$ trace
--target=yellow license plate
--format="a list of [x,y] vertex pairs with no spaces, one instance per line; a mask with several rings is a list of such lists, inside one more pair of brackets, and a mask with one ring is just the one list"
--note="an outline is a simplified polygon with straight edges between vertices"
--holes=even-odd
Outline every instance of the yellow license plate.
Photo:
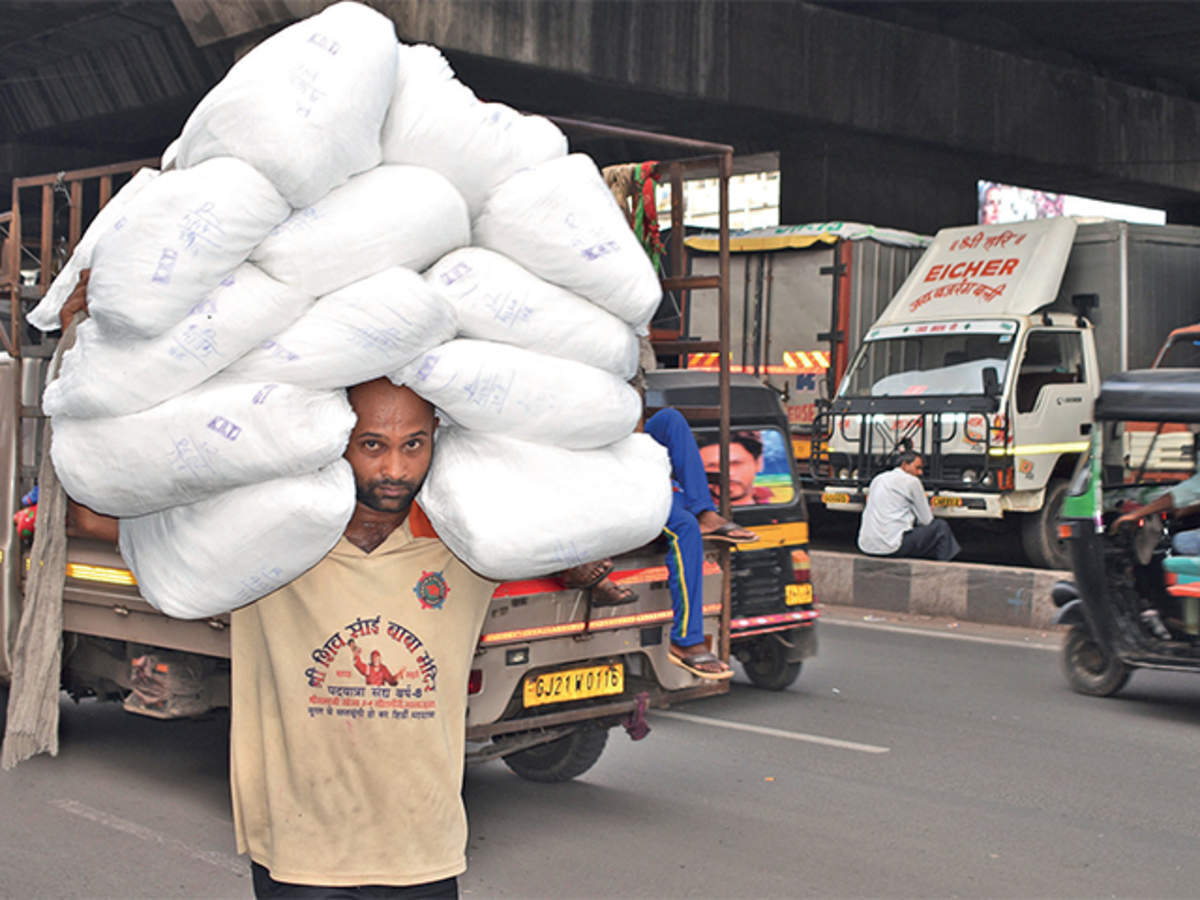
[[832,503],[850,503],[850,495],[847,493],[822,493],[822,502],[827,504]]
[[962,497],[940,496],[935,496],[931,498],[931,506],[944,508],[949,507],[957,507],[962,506]]
[[785,604],[789,606],[805,605],[813,603],[813,590],[811,584],[790,584],[785,586]]
[[624,671],[621,662],[606,665],[585,667],[542,674],[526,678],[523,687],[523,701],[525,708],[616,694],[624,692]]

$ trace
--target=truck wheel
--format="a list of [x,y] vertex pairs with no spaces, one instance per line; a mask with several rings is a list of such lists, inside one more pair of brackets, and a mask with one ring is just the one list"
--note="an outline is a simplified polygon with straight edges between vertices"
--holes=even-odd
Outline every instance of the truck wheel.
[[1066,678],[1073,690],[1085,695],[1104,697],[1113,695],[1128,682],[1132,669],[1115,657],[1107,656],[1097,644],[1085,627],[1076,625],[1070,628],[1063,649],[1063,667]]
[[1057,526],[1068,484],[1065,479],[1054,479],[1047,485],[1043,507],[1039,512],[1023,515],[1021,523],[1021,536],[1023,548],[1031,564],[1038,567],[1052,569],[1069,569],[1071,565],[1067,544],[1057,536]]
[[759,688],[778,691],[785,689],[794,683],[800,674],[802,666],[802,662],[787,662],[787,648],[779,641],[768,635],[755,641],[744,656],[739,654],[744,669],[751,682]]
[[527,780],[544,783],[554,783],[568,781],[584,773],[596,763],[606,746],[608,729],[585,724],[573,732],[559,739],[502,757],[506,765],[519,776]]

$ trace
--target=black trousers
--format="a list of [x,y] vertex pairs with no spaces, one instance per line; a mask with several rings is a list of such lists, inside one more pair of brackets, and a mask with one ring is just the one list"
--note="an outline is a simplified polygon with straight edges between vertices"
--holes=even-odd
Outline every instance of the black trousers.
[[936,518],[929,524],[916,526],[903,535],[900,548],[890,556],[896,557],[921,558],[945,561],[953,559],[960,551],[960,546],[953,534],[949,525],[944,519]]
[[454,877],[430,883],[405,886],[388,886],[384,885],[353,887],[329,887],[291,884],[275,881],[266,868],[252,861],[251,866],[255,898],[280,898],[284,900],[458,900],[459,895],[457,881]]

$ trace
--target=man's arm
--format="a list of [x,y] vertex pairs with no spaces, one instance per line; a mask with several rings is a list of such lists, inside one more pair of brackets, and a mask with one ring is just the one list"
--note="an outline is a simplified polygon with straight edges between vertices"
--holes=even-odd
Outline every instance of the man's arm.
[[1200,503],[1200,472],[1170,488],[1146,505],[1138,507],[1123,514],[1113,521],[1111,529],[1115,531],[1126,524],[1133,523],[1142,518],[1171,510],[1182,510]]
[[119,519],[99,514],[87,507],[68,498],[66,522],[66,532],[69,537],[81,537],[102,540],[115,544],[119,543]]
[[910,497],[918,525],[927,525],[933,522],[933,516],[929,502],[920,479],[915,476],[910,476]]

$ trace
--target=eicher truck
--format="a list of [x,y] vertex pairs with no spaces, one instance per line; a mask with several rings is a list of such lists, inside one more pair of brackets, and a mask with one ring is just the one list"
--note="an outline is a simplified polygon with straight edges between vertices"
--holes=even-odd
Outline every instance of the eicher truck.
[[1064,569],[1070,563],[1056,528],[1070,473],[1088,445],[1094,400],[1104,375],[1150,364],[1166,332],[1193,320],[1200,282],[1200,228],[1058,218],[1001,225],[975,225],[942,229],[864,337],[833,398],[821,412],[814,427],[813,471],[827,509],[860,512],[872,477],[895,464],[896,452],[909,447],[925,456],[925,483],[935,515],[1007,522],[1018,529],[1031,564]]

